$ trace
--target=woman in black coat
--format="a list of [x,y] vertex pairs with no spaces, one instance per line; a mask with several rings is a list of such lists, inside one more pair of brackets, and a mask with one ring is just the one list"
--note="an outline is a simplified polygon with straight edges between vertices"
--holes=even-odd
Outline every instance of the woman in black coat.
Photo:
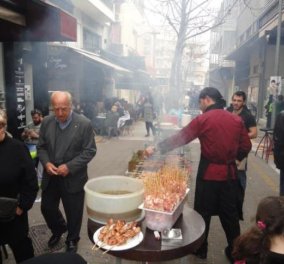
[[[12,219],[4,219],[0,217],[0,244],[8,244],[12,250],[17,263],[21,262],[34,256],[34,252],[31,239],[28,236],[29,227],[27,211],[32,207],[36,197],[38,189],[38,184],[34,165],[26,146],[21,142],[8,136],[6,132],[7,122],[6,112],[0,109],[0,199],[11,198],[17,199],[17,205]],[[0,212],[4,208],[3,203]]]

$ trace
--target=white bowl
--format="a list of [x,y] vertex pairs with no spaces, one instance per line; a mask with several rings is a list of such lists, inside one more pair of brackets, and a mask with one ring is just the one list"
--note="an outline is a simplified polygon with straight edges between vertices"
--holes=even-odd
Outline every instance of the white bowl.
[[111,218],[116,219],[122,219],[128,221],[138,220],[141,216],[141,210],[137,207],[143,202],[144,192],[144,188],[142,180],[140,180],[124,176],[104,176],[96,178],[90,180],[85,184],[84,188],[86,195],[86,201],[87,211],[90,218],[95,221],[101,223],[106,223],[107,220]]

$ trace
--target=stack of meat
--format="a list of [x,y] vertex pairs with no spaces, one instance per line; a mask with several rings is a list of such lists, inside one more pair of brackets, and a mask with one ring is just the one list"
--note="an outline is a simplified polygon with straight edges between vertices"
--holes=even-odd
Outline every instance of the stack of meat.
[[141,231],[139,227],[135,226],[138,224],[135,222],[127,223],[123,220],[119,220],[113,221],[115,220],[110,219],[107,224],[107,225],[102,228],[98,237],[99,239],[104,245],[117,246],[127,243],[128,240],[134,237]]
[[158,211],[168,212],[172,212],[185,196],[188,183],[188,171],[177,167],[163,166],[158,172],[152,173],[147,172],[143,173],[143,177],[145,193],[144,202],[144,208],[150,209]]

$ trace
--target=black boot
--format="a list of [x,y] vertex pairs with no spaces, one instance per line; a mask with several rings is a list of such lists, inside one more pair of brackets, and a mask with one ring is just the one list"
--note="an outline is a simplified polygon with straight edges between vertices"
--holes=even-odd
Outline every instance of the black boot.
[[199,249],[194,253],[192,254],[201,259],[207,259],[208,245],[208,243],[203,243]]

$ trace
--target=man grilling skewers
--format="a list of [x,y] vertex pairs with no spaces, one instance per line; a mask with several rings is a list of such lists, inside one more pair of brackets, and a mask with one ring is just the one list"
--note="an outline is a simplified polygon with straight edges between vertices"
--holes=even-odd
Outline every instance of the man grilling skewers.
[[211,87],[206,87],[200,92],[199,99],[199,106],[203,113],[195,118],[185,127],[176,134],[164,140],[158,144],[156,148],[150,146],[145,150],[149,154],[153,154],[157,149],[162,153],[170,151],[176,148],[187,144],[197,138],[200,140],[201,148],[201,156],[196,181],[194,208],[204,219],[206,225],[204,242],[200,248],[195,254],[199,258],[206,259],[208,248],[208,236],[211,216],[218,215],[226,235],[228,245],[225,250],[226,255],[233,264],[231,253],[233,242],[240,234],[240,230],[238,210],[238,186],[236,160],[240,161],[245,158],[251,149],[251,143],[246,129],[240,117],[230,113],[224,109],[226,103],[219,91],[215,88]]

